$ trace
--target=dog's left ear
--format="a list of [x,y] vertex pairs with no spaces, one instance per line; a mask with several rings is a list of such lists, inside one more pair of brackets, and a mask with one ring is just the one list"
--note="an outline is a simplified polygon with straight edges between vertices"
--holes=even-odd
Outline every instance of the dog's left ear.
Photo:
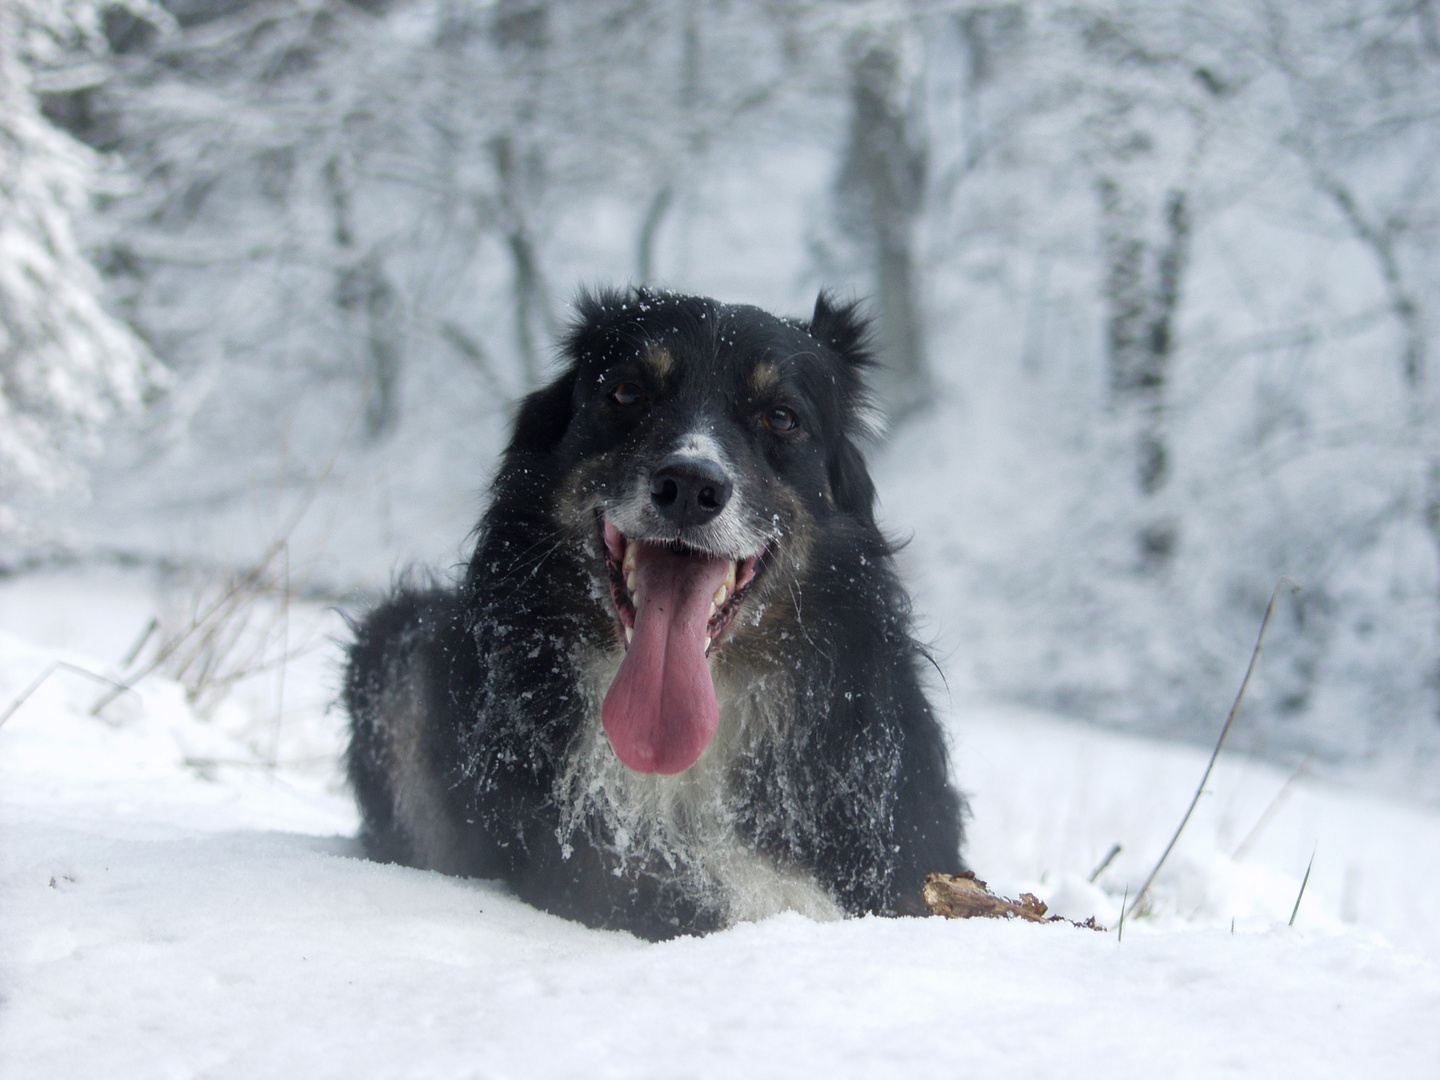
[[808,330],[809,334],[835,352],[843,362],[845,409],[852,431],[871,439],[877,439],[884,432],[884,418],[870,391],[864,374],[877,364],[872,348],[872,329],[870,321],[863,313],[861,302],[837,303],[828,291],[822,290],[817,297],[814,312]]
[[809,329],[810,335],[836,353],[843,362],[841,382],[847,425],[846,437],[840,440],[830,455],[829,474],[831,490],[839,508],[872,522],[876,492],[862,454],[851,436],[859,434],[872,438],[878,437],[883,428],[880,415],[873,402],[864,375],[876,363],[870,347],[871,331],[869,321],[862,313],[860,303],[836,304],[829,293],[822,291],[818,296]]
[[875,362],[870,346],[871,329],[867,318],[862,314],[860,301],[837,305],[829,292],[823,289],[817,297],[813,315],[808,330],[811,335],[836,352],[854,369],[863,370],[873,366]]

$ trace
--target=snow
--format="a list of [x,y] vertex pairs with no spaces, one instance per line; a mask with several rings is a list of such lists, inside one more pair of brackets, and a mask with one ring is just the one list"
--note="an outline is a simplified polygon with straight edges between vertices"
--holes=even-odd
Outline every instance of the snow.
[[[1123,934],[983,920],[864,919],[818,924],[793,913],[709,936],[654,945],[556,919],[518,902],[497,885],[365,862],[352,838],[357,816],[336,767],[344,719],[331,709],[341,623],[333,612],[297,603],[288,612],[290,640],[307,646],[277,687],[275,670],[242,682],[207,719],[196,714],[178,683],[154,674],[91,717],[103,684],[60,667],[0,726],[0,996],[0,1048],[8,1075],[60,1077],[557,1077],[906,1076],[937,1069],[1009,1076],[1435,1076],[1440,1067],[1440,940],[1433,897],[1440,891],[1440,815],[1225,756],[1157,887],[1151,915],[1127,920]],[[1204,766],[1204,751],[1096,731],[1052,716],[959,698],[949,703],[957,773],[972,799],[971,862],[1001,892],[1032,890],[1064,912],[1112,923],[1125,892],[1133,895],[1179,819]],[[164,598],[145,576],[73,570],[0,582],[0,709],[57,660],[110,676]],[[1315,866],[1293,927],[1286,926],[1311,852]],[[1086,879],[1114,842],[1124,850],[1093,886]]]
[[[1430,193],[1435,147],[1405,122],[1386,135],[1370,110],[1433,99],[1432,67],[1390,64],[1384,93],[1364,83],[1353,22],[1294,27],[1290,106],[1273,70],[1204,105],[1219,141],[1192,161],[1195,228],[1166,403],[1175,475],[1157,503],[1136,503],[1129,446],[1110,411],[1093,136],[1095,90],[1132,96],[1157,136],[1196,85],[1181,63],[1182,94],[1074,51],[1070,12],[1017,4],[962,20],[877,7],[856,17],[928,37],[914,80],[936,180],[915,252],[938,401],[876,450],[875,472],[926,627],[952,690],[938,695],[973,812],[968,858],[1000,893],[1036,892],[1059,913],[1113,924],[1135,895],[1188,803],[1279,575],[1306,587],[1276,618],[1237,730],[1148,904],[1120,933],[987,922],[777,919],[658,946],[546,917],[496,886],[364,862],[338,764],[345,718],[332,708],[344,627],[335,612],[257,588],[184,666],[178,657],[96,711],[106,679],[141,671],[156,645],[126,666],[153,615],[172,637],[223,588],[224,569],[256,564],[291,591],[383,587],[401,564],[454,565],[504,434],[512,396],[540,374],[523,348],[505,229],[483,207],[515,197],[558,317],[577,283],[623,282],[634,273],[647,205],[674,188],[650,252],[657,283],[802,314],[821,284],[873,291],[834,218],[833,184],[849,108],[839,37],[811,22],[791,77],[770,85],[791,40],[748,18],[767,5],[652,5],[649,18],[597,31],[604,10],[557,6],[545,98],[528,103],[487,33],[449,33],[453,59],[438,64],[432,42],[454,4],[399,5],[383,15],[313,2],[253,5],[226,22],[169,31],[152,58],[26,59],[8,23],[49,17],[100,48],[99,6],[29,1],[0,10],[0,126],[20,150],[0,223],[0,340],[21,348],[0,411],[0,561],[19,567],[75,555],[85,567],[0,579],[0,716],[0,825],[0,1058],[5,1076],[866,1076],[930,1070],[1009,1075],[1440,1075],[1440,749],[1434,717],[1437,576],[1421,488],[1432,456],[1399,373],[1404,333],[1374,251],[1307,172],[1332,171],[1372,221],[1396,221],[1400,281],[1433,324]],[[359,431],[372,390],[371,324],[336,285],[368,267],[406,313],[396,428],[380,441]],[[115,112],[119,157],[102,158],[45,123],[32,94],[80,88]],[[16,479],[43,491],[71,480],[100,423],[165,384],[170,394],[111,435],[86,506],[11,497]],[[1354,160],[1296,157],[1293,108],[1363,137]],[[1163,576],[1136,572],[1135,526],[1174,513],[1184,540]],[[489,172],[494,135],[532,147],[549,175],[528,195]],[[1384,5],[1360,5],[1367,56],[1424,56]],[[1174,48],[1209,71],[1241,71],[1207,32]],[[198,581],[93,568],[111,556],[191,568]],[[1167,149],[1133,174],[1136,195],[1179,178]],[[682,56],[695,26],[709,44],[700,80]],[[1249,27],[1245,7],[1206,10],[1213,29]],[[734,95],[784,90],[743,120]],[[1143,13],[1097,6],[1141,31]],[[114,249],[103,280],[84,258]],[[981,87],[976,39],[994,60]],[[298,77],[297,42],[319,63]]]

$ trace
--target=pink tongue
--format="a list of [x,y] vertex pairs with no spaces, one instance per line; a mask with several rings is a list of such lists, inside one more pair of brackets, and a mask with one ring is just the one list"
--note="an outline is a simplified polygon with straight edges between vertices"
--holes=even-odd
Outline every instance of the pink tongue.
[[704,750],[718,726],[718,706],[705,652],[710,605],[731,564],[727,560],[678,555],[661,546],[642,542],[636,551],[637,610],[632,641],[602,706],[602,724],[620,761],[636,771],[674,774],[689,768]]

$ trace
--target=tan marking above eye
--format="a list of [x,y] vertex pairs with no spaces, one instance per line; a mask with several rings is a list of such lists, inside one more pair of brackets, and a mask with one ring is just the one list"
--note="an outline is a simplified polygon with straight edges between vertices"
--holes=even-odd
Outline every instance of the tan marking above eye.
[[763,362],[756,365],[751,372],[751,383],[757,394],[762,394],[779,383],[779,372],[775,365],[767,362]]
[[674,359],[670,353],[662,346],[651,344],[645,351],[644,360],[656,374],[657,378],[663,380],[673,371],[675,364]]

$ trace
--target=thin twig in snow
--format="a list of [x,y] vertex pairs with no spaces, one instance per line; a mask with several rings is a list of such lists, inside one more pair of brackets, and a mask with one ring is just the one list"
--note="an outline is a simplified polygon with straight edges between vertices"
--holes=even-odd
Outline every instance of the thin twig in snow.
[[[233,625],[236,613],[245,607],[249,593],[271,584],[267,577],[277,557],[283,552],[287,559],[286,586],[288,591],[288,545],[290,538],[305,516],[332,472],[342,449],[363,409],[363,402],[352,415],[324,467],[311,481],[290,520],[254,566],[234,580],[202,614],[192,618],[191,625],[174,639],[162,645],[148,664],[99,699],[91,708],[91,715],[95,716],[121,693],[128,691],[143,678],[156,670],[199,634],[200,642],[181,668],[181,674],[197,657],[205,656],[207,664],[214,661],[216,650],[205,649],[227,626],[236,635],[240,630]],[[191,681],[201,686],[210,673],[204,670],[199,680]]]
[[128,692],[130,688],[109,678],[64,661],[54,661],[15,698],[0,716],[0,725],[4,724],[45,681],[55,671],[63,669],[85,676],[112,687],[117,692],[106,700],[112,700],[121,693]]
[[269,763],[272,768],[277,765],[282,724],[286,674],[289,656],[290,562],[288,543],[284,546],[284,570],[282,582],[281,617],[282,636],[281,647],[281,664],[279,668],[276,707],[276,712],[269,757]]
[[1217,740],[1214,750],[1190,804],[1168,845],[1131,905],[1129,911],[1133,912],[1143,901],[1155,879],[1178,840],[1198,803],[1227,736],[1232,727],[1258,660],[1274,607],[1282,586],[1288,583],[1294,592],[1299,592],[1299,586],[1290,579],[1282,577],[1275,587],[1266,609],[1251,657],[1234,703]]
[[1307,867],[1291,916],[1287,925],[1293,927],[1308,881],[1313,864],[1316,851],[1312,850],[1312,855]]
[[1251,831],[1233,853],[1232,859],[1237,862],[1244,858],[1258,837],[1287,797],[1293,785],[1304,774],[1317,752],[1312,750],[1285,783],[1263,813]]
[[1115,858],[1120,854],[1123,849],[1121,844],[1115,843],[1104,858],[1088,878],[1089,883],[1094,884],[1102,873],[1106,870]]
[[152,616],[144,629],[122,661],[120,666],[122,671],[128,668],[135,662],[145,645],[154,633],[160,629],[159,618]]

